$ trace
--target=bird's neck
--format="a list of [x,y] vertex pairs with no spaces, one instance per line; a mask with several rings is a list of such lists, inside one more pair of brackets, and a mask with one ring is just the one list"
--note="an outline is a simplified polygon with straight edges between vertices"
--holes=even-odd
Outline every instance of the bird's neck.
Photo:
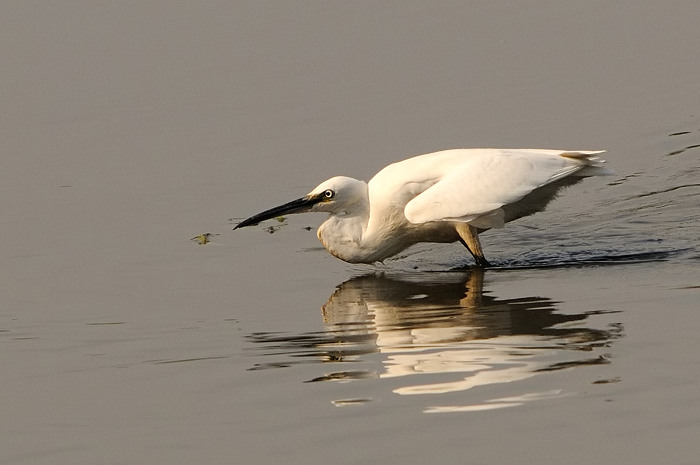
[[352,263],[364,263],[363,256],[362,242],[367,223],[367,218],[355,215],[351,216],[343,214],[339,215],[335,214],[329,217],[319,228],[317,232],[317,236],[325,248],[333,255],[342,260]]
[[381,261],[403,250],[407,245],[399,241],[392,240],[398,231],[390,231],[385,228],[377,229],[368,227],[369,220],[368,215],[333,215],[320,226],[317,234],[324,247],[333,255],[340,259],[350,263],[372,263]]

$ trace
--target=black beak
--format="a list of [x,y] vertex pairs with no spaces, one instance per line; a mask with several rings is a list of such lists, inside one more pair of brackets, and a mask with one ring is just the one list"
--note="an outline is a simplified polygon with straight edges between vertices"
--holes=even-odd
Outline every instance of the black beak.
[[233,229],[236,229],[258,224],[263,221],[281,216],[287,214],[301,213],[309,211],[312,206],[323,199],[323,194],[312,196],[306,196],[292,201],[277,207],[262,212],[244,220],[237,224]]

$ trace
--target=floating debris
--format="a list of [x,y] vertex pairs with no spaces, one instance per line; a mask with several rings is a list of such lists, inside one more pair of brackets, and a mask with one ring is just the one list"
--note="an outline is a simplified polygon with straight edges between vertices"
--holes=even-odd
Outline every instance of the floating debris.
[[204,245],[212,241],[210,240],[213,236],[217,236],[220,234],[210,233],[208,232],[203,234],[195,236],[196,237],[191,238],[192,241],[196,241],[199,245]]
[[269,234],[273,234],[281,228],[281,226],[271,226],[263,228],[263,230],[269,233]]
[[279,216],[274,218],[274,220],[278,222],[279,224],[266,227],[263,228],[263,231],[270,233],[268,234],[273,234],[282,228],[282,227],[287,226],[287,218],[283,216]]

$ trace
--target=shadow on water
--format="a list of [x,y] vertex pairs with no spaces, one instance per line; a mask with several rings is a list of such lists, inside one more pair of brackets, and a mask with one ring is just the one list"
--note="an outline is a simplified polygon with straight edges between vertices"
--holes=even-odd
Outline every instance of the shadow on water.
[[[603,329],[590,327],[590,316],[613,312],[594,311],[572,314],[557,311],[557,302],[545,297],[535,296],[502,300],[483,291],[484,271],[405,274],[372,274],[356,277],[341,284],[322,307],[324,330],[300,334],[254,333],[247,338],[271,360],[254,365],[250,370],[265,370],[304,364],[322,364],[324,371],[304,382],[319,382],[395,378],[405,378],[406,384],[392,390],[399,395],[436,394],[464,391],[475,387],[523,380],[548,372],[574,367],[610,363],[608,351],[611,342],[622,335],[622,326],[614,323]],[[487,409],[515,405],[523,402],[489,402]]]

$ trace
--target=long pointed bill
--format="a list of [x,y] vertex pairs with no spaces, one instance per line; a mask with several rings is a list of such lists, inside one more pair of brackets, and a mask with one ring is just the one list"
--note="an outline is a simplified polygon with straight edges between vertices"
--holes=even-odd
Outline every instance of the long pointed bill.
[[324,199],[322,195],[315,195],[313,196],[306,196],[292,201],[277,207],[265,211],[246,219],[239,223],[233,228],[234,230],[240,228],[255,225],[263,221],[281,216],[287,214],[301,213],[309,211],[313,205]]

